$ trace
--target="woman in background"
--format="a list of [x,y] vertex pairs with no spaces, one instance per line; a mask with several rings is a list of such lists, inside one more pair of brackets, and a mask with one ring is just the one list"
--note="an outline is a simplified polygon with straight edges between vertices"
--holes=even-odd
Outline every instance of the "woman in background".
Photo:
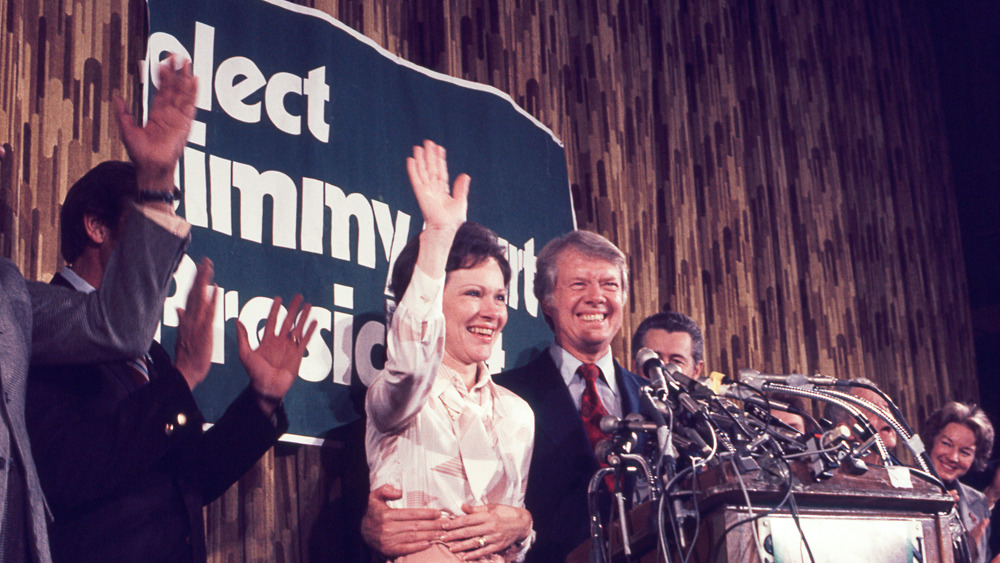
[[425,222],[425,229],[407,244],[396,261],[390,285],[399,302],[388,331],[386,365],[369,388],[366,400],[367,421],[366,444],[372,489],[389,483],[403,492],[402,500],[389,503],[398,507],[439,509],[447,518],[441,540],[423,550],[396,558],[396,562],[480,560],[505,561],[522,560],[533,538],[530,514],[523,507],[533,439],[534,419],[530,407],[516,395],[494,384],[484,362],[489,358],[507,320],[506,298],[511,269],[494,234],[483,226],[465,222],[469,176],[459,176],[450,195],[444,149],[427,140],[423,147],[414,147],[413,157],[406,160],[408,174]]
[[973,563],[982,563],[990,560],[988,541],[990,512],[985,495],[977,490],[962,483],[958,479],[966,474],[971,468],[984,469],[991,453],[994,435],[994,429],[985,413],[978,407],[957,402],[949,402],[929,417],[924,426],[924,434],[931,446],[930,456],[936,471],[958,503],[958,512],[966,531],[965,537]]

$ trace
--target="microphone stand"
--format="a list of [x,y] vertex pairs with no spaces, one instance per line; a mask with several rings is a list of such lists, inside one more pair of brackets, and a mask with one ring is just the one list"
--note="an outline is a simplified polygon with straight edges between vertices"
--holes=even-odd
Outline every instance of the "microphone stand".
[[623,550],[627,562],[631,560],[631,548],[628,527],[627,513],[625,505],[624,495],[622,489],[620,476],[616,472],[616,485],[616,489],[614,495],[616,500],[619,516]]
[[591,478],[588,485],[588,505],[590,513],[591,523],[591,554],[590,559],[591,563],[609,563],[609,557],[604,545],[604,539],[603,526],[601,522],[600,510],[598,500],[599,489],[605,476],[616,471],[612,468],[608,467],[598,469]]

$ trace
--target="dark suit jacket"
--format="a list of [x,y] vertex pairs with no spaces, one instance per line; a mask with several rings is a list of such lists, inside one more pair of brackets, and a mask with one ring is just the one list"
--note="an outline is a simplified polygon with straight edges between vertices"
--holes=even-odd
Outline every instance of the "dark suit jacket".
[[[265,453],[288,426],[283,412],[279,411],[277,428],[259,408],[252,392],[245,391],[210,430],[202,432],[203,417],[182,375],[174,368],[166,351],[155,341],[149,351],[150,383],[140,386],[127,362],[32,368],[29,379],[26,409],[27,426],[41,484],[55,518],[50,529],[50,544],[54,561],[204,561],[206,557],[202,506],[220,496]],[[57,274],[53,284],[68,284]]]
[[[587,501],[587,491],[589,480],[599,466],[573,399],[549,352],[545,350],[525,366],[499,374],[494,381],[519,395],[532,407],[535,415],[535,444],[529,473],[526,506],[533,518],[537,539],[527,556],[528,562],[548,562],[563,561],[570,552],[589,537],[589,511]],[[639,389],[644,381],[615,362],[616,378],[622,399],[623,414],[639,411]]]
[[[24,419],[24,409],[29,359],[34,364],[51,364],[72,361],[103,361],[140,355],[147,347],[155,332],[173,272],[187,241],[135,211],[126,217],[118,246],[112,255],[101,289],[90,296],[37,282],[26,282],[11,260],[0,258],[0,387],[3,391],[0,412],[0,468],[8,465],[16,454],[23,465],[29,514],[25,522],[31,541],[30,549],[33,559],[41,563],[50,561],[47,538],[45,504],[31,455]],[[9,471],[0,471],[0,515],[5,513]]]

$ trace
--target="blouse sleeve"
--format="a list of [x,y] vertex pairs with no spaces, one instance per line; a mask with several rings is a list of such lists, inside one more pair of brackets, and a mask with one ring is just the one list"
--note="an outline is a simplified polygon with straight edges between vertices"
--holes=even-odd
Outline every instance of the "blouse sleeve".
[[415,266],[411,281],[392,318],[387,337],[387,360],[384,369],[379,373],[367,392],[366,409],[369,419],[382,434],[396,432],[410,423],[426,402],[443,357],[445,334],[445,323],[443,313],[443,298],[444,278],[432,279]]

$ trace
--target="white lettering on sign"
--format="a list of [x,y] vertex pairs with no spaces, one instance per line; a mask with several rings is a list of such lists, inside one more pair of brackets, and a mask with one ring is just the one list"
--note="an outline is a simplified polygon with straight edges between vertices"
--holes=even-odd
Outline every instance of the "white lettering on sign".
[[[303,116],[292,113],[288,108],[288,97],[305,97],[305,125],[312,136],[323,143],[329,142],[330,126],[325,120],[325,108],[330,99],[330,88],[326,81],[326,66],[321,66],[311,70],[304,77],[288,72],[277,72],[267,78],[253,60],[242,56],[233,56],[214,65],[214,27],[196,21],[195,27],[194,48],[191,53],[172,35],[162,32],[155,33],[149,38],[147,58],[152,84],[158,88],[159,63],[170,53],[175,53],[192,61],[192,72],[198,79],[200,86],[195,107],[211,112],[213,96],[222,110],[232,118],[245,123],[259,123],[265,115],[275,128],[287,134],[297,136],[301,134]],[[263,88],[263,101],[248,101]]]

